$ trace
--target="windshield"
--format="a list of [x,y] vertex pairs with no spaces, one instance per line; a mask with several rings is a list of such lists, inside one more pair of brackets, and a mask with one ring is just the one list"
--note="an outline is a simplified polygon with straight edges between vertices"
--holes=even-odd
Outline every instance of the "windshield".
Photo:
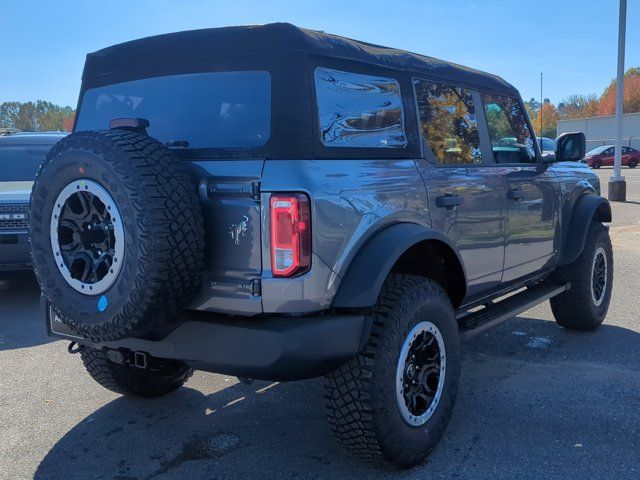
[[10,147],[0,147],[0,182],[33,181],[39,166],[45,158],[46,154],[51,146],[12,146]]
[[611,148],[608,146],[602,146],[593,149],[585,154],[588,155],[596,155],[600,154],[609,148]]
[[87,90],[83,95],[76,130],[109,129],[109,120],[116,118],[144,118],[150,122],[149,135],[166,144],[192,148],[247,148],[263,146],[268,140],[270,135],[271,95],[270,74],[263,71],[248,71],[244,72],[218,72],[177,75],[144,79],[114,84]]

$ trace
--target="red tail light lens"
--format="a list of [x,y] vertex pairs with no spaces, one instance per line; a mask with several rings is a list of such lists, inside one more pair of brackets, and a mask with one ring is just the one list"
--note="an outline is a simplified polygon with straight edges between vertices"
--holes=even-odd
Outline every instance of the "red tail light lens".
[[271,257],[271,265],[273,276],[288,277],[300,274],[309,270],[311,263],[311,233],[309,200],[305,194],[273,194],[270,200]]

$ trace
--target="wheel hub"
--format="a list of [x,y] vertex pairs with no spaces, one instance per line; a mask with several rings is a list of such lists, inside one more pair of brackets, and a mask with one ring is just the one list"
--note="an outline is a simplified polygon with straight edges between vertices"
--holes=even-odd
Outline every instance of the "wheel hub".
[[51,223],[51,244],[58,269],[69,285],[79,292],[88,295],[96,295],[104,292],[113,285],[121,268],[124,251],[124,235],[122,221],[119,211],[111,195],[97,182],[86,179],[81,179],[68,184],[57,197],[52,214]]
[[420,426],[427,422],[435,410],[440,400],[444,384],[446,364],[444,342],[438,328],[432,322],[421,322],[414,327],[405,340],[400,354],[396,376],[396,396],[401,415],[404,421],[412,426]]

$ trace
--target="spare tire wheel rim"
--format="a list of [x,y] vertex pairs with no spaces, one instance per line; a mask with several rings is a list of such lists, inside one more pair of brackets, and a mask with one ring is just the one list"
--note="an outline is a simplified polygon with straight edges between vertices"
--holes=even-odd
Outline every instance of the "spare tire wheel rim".
[[595,306],[598,307],[602,304],[607,291],[608,281],[608,271],[607,256],[603,247],[597,247],[593,260],[591,276],[591,285],[592,299]]
[[95,181],[87,179],[78,179],[68,184],[60,193],[55,202],[51,218],[50,237],[53,254],[59,271],[67,283],[78,292],[87,295],[98,295],[109,289],[117,279],[124,259],[124,232],[122,218],[114,200],[107,190]]
[[444,387],[446,363],[444,340],[438,327],[430,322],[424,321],[415,325],[406,338],[401,349],[396,374],[396,396],[399,409],[403,419],[410,427],[419,427],[425,424],[431,417],[435,411],[441,399]]

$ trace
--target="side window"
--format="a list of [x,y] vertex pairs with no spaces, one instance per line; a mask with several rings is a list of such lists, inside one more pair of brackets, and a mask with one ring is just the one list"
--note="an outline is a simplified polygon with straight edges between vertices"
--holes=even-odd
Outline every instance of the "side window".
[[607,156],[612,155],[614,155],[614,148],[612,147],[604,151],[603,154]]
[[533,138],[527,124],[525,114],[516,99],[504,96],[482,93],[481,95],[484,106],[490,138],[496,163],[532,163],[536,161]]
[[622,149],[622,153],[625,154],[629,153],[630,152],[630,148],[625,146],[623,146]]
[[328,147],[395,148],[404,148],[407,144],[407,138],[405,133],[402,101],[399,84],[395,79],[352,73],[319,67],[315,71],[315,81],[319,120],[319,127],[322,144]]
[[423,80],[415,79],[414,86],[420,123],[421,135],[439,164],[475,164],[482,163],[480,144],[474,105],[471,92],[464,89]]

